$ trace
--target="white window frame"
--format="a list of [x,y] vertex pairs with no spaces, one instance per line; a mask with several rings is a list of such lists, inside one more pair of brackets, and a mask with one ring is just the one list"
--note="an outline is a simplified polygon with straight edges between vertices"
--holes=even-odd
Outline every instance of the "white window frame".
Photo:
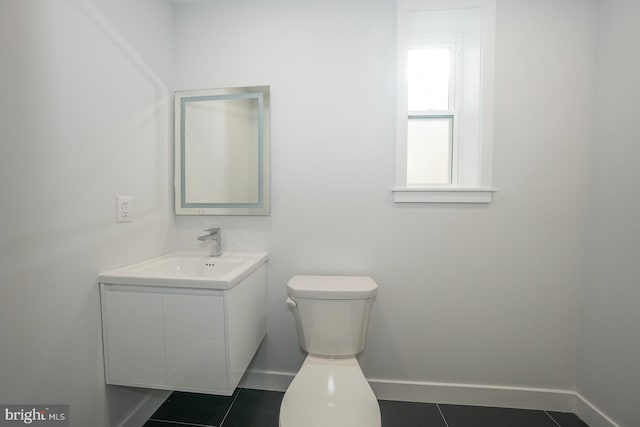
[[[396,185],[393,189],[395,202],[477,203],[490,203],[496,189],[491,183],[493,126],[494,47],[495,39],[495,0],[398,0],[397,26],[398,59],[396,137]],[[407,53],[409,48],[435,47],[439,44],[455,46],[454,62],[461,62],[460,52],[463,41],[450,34],[437,34],[423,40],[417,40],[409,34],[409,11],[418,11],[462,9],[481,8],[482,30],[481,43],[482,53],[480,69],[480,100],[479,111],[480,121],[477,152],[471,175],[467,170],[464,184],[460,178],[460,170],[459,151],[461,142],[459,136],[461,80],[461,68],[458,64],[453,71],[456,75],[451,88],[454,97],[450,96],[450,111],[424,111],[427,116],[445,115],[454,116],[454,136],[452,156],[452,180],[450,184],[407,185],[407,127],[409,116],[407,101]]]

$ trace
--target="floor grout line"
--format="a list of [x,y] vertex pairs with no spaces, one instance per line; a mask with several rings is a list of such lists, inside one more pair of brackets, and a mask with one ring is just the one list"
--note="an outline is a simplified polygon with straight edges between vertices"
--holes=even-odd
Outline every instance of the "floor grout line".
[[222,420],[220,424],[220,427],[222,427],[228,415],[232,408],[238,397],[241,392],[241,390],[242,389],[238,388],[238,392],[235,396],[231,403]]
[[436,406],[444,422],[446,427],[449,427],[448,423],[441,409],[439,404],[437,403],[435,403]]
[[548,413],[548,411],[544,410],[546,411],[544,411],[547,416],[559,427],[563,427]]

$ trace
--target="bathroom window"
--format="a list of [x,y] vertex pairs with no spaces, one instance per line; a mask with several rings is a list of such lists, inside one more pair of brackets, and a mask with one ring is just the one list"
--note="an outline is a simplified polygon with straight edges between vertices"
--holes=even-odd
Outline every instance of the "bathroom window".
[[420,43],[409,48],[407,58],[407,99],[408,107],[407,122],[407,171],[406,175],[407,185],[440,184],[452,184],[455,173],[453,166],[457,163],[454,159],[454,137],[458,136],[453,126],[457,123],[455,101],[455,44]]
[[398,89],[396,185],[393,190],[396,202],[490,202],[495,189],[491,185],[491,161],[493,98],[493,52],[495,9],[495,0],[398,0]]

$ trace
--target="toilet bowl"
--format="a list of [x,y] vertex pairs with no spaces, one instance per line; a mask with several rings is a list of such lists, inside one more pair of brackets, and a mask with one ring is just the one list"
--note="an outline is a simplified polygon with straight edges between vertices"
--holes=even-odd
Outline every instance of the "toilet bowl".
[[364,349],[366,331],[373,301],[377,292],[377,285],[371,278],[359,276],[294,276],[287,285],[288,303],[293,309],[296,319],[299,343],[308,354],[302,366],[285,393],[280,410],[280,427],[380,427],[381,423],[378,402],[365,377],[355,356]]

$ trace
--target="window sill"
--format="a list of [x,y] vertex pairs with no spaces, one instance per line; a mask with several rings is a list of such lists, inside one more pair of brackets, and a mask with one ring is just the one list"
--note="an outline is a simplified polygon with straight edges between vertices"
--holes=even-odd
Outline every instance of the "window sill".
[[398,203],[491,203],[493,194],[497,189],[493,187],[454,187],[444,186],[442,187],[394,187],[392,190],[394,194],[394,201]]

